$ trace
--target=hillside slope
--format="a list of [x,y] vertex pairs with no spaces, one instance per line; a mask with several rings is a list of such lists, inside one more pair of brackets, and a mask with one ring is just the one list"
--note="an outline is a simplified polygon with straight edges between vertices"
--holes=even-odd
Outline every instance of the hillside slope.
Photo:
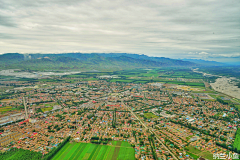
[[99,53],[86,54],[78,53],[51,54],[27,54],[10,53],[6,54],[0,55],[0,67],[3,69],[20,69],[43,70],[48,70],[69,69],[92,70],[117,70],[122,69],[145,68],[166,67],[175,66],[188,67],[197,66],[195,63],[191,62],[172,59],[168,58],[160,57],[149,57],[145,55],[132,54],[120,53],[113,53],[109,54]]

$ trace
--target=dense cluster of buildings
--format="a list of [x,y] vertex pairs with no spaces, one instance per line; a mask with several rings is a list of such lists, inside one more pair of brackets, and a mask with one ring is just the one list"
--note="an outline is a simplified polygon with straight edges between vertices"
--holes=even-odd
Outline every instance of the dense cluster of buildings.
[[[0,125],[2,123],[0,139],[1,150],[7,150],[7,146],[21,148],[44,153],[48,153],[53,147],[57,147],[66,137],[71,136],[72,141],[92,143],[92,137],[98,137],[103,140],[108,139],[107,145],[111,145],[111,140],[128,141],[135,149],[135,157],[138,159],[176,159],[190,159],[193,154],[200,157],[202,156],[225,152],[230,150],[222,147],[221,144],[229,145],[233,143],[235,134],[240,122],[238,110],[228,105],[224,105],[216,101],[204,101],[195,94],[190,91],[158,83],[144,84],[122,83],[116,83],[100,80],[98,81],[90,81],[75,83],[64,83],[56,82],[31,84],[39,86],[28,89],[25,88],[21,91],[14,92],[6,101],[1,103],[1,107],[12,106],[17,107],[11,114],[7,113],[1,115]],[[29,117],[24,117],[24,108],[21,108],[23,101],[23,97],[27,97],[27,102]],[[26,85],[23,83],[15,82],[19,85]],[[15,122],[22,119],[26,121]],[[9,121],[14,124],[8,125]],[[194,154],[193,150],[199,151]]]

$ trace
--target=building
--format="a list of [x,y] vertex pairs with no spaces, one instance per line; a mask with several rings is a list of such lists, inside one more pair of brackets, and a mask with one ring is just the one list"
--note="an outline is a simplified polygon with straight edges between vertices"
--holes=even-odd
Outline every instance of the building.
[[4,135],[2,135],[4,136],[0,138],[0,146],[3,146],[8,144],[12,142],[13,141],[19,140],[20,138],[24,137],[24,134],[22,133],[16,132],[12,132]]

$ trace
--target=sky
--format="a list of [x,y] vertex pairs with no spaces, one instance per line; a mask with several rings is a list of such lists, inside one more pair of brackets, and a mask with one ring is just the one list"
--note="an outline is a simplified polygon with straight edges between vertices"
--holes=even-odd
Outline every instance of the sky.
[[136,0],[64,0],[0,0],[0,54],[7,53],[67,53],[71,52],[92,53],[130,53],[143,54],[151,56],[177,58],[191,58],[221,61],[240,61],[240,0]]

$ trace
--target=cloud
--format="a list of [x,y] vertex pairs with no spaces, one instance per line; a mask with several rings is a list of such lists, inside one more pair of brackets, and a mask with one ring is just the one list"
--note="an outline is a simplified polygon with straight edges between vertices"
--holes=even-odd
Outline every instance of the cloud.
[[7,16],[4,16],[0,15],[0,26],[12,27],[16,27],[16,25],[12,19],[11,21],[11,18]]
[[210,53],[204,52],[201,52],[197,54],[201,55],[208,55]]
[[223,0],[170,0],[163,0],[159,1],[155,0],[146,1],[122,0],[113,1],[107,0],[85,0],[81,1],[51,0],[41,0],[37,1],[27,0],[0,0],[0,43],[0,53],[13,52],[20,52],[33,53],[78,51],[87,52],[111,52],[116,51],[128,53],[141,53],[156,56],[179,57],[185,55],[190,57],[190,52],[199,57],[202,56],[229,55],[237,53],[240,48],[240,17],[240,0],[234,0],[229,1]]
[[[240,58],[240,53],[233,53],[229,54],[213,54],[208,57],[212,58]],[[240,62],[240,59],[239,60]]]

